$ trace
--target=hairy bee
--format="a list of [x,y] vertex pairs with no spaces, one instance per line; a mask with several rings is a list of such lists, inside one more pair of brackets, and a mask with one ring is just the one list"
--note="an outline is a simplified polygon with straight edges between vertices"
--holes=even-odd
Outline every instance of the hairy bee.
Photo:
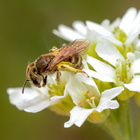
[[76,40],[66,45],[65,45],[58,49],[55,47],[52,48],[49,53],[41,55],[40,57],[33,62],[28,65],[26,72],[26,80],[23,86],[22,93],[24,93],[24,88],[26,84],[27,81],[29,81],[35,86],[39,88],[45,86],[47,82],[47,75],[50,75],[55,73],[56,72],[57,72],[57,76],[56,77],[59,83],[60,79],[60,76],[61,74],[59,70],[63,71],[67,71],[75,73],[81,72],[79,73],[83,73],[87,74],[81,69],[83,68],[82,59],[81,53],[88,47],[90,43],[89,40]]

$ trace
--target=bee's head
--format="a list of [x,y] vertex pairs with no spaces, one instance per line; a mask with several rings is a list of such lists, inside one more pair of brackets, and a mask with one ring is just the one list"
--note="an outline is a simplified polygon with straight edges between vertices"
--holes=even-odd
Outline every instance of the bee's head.
[[22,93],[24,93],[24,89],[27,82],[28,81],[30,81],[32,85],[33,85],[39,88],[42,86],[45,86],[46,84],[46,79],[47,77],[44,78],[44,76],[40,74],[37,73],[37,70],[35,66],[34,67],[34,63],[32,63],[28,65],[26,72],[26,80],[23,86]]

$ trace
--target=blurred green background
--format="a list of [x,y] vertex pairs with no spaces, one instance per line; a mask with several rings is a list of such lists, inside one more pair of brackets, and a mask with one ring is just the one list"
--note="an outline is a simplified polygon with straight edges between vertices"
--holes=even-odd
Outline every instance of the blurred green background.
[[9,87],[22,87],[25,79],[25,72],[28,61],[34,61],[38,56],[42,54],[47,53],[50,48],[55,45],[59,48],[64,41],[52,34],[52,30],[57,28],[59,24],[65,24],[70,26],[74,20],[83,20],[81,21],[91,20],[100,23],[103,19],[107,18],[112,21],[118,16],[122,17],[125,12],[129,7],[133,7],[140,8],[140,1],[138,0],[71,0],[65,1],[67,0],[0,0],[0,65],[0,111],[0,140],[28,140],[26,139],[35,140],[85,140],[91,139],[98,140],[102,139],[107,140],[111,140],[113,139],[102,130],[95,125],[85,122],[81,128],[74,126],[68,129],[64,128],[63,125],[69,118],[56,115],[55,113],[48,110],[47,109],[35,114],[20,111],[14,106],[10,104],[6,90]]

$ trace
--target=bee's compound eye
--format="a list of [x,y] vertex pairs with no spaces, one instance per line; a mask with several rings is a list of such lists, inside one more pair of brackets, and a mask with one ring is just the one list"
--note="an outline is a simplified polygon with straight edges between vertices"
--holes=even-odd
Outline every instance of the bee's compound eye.
[[32,81],[35,86],[40,87],[40,84],[36,79],[32,78]]

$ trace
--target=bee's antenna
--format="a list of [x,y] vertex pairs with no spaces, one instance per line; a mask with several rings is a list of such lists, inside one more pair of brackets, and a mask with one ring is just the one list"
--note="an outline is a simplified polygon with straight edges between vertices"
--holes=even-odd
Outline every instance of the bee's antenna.
[[30,61],[28,61],[27,66],[30,64]]
[[30,81],[26,79],[26,81],[24,83],[22,90],[22,95],[24,93],[24,89],[27,82],[28,81]]

